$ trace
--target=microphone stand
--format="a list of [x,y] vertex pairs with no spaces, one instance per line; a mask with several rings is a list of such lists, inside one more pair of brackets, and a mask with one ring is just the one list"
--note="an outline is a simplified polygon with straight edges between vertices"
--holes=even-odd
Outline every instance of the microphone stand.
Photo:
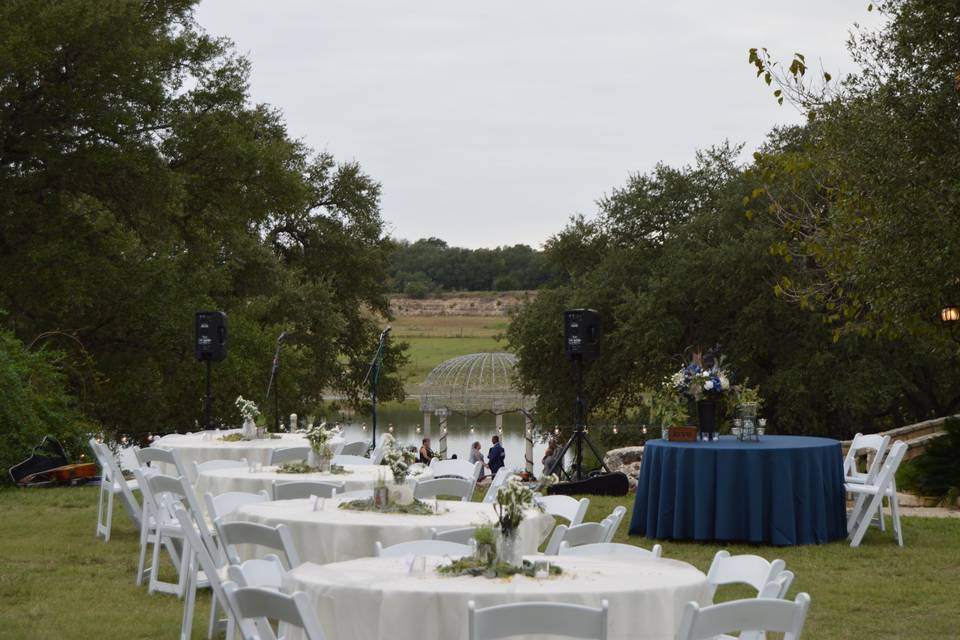
[[381,370],[383,352],[387,336],[392,328],[388,326],[381,334],[376,351],[372,359],[367,373],[364,380],[364,384],[369,380],[370,384],[369,389],[372,411],[372,442],[374,447],[376,447],[377,413],[377,391]]
[[274,408],[275,415],[274,424],[274,432],[280,433],[280,420],[278,390],[279,385],[280,351],[286,334],[284,331],[278,338],[274,357],[272,363],[271,370],[266,395],[266,399],[269,401],[271,389],[273,390]]

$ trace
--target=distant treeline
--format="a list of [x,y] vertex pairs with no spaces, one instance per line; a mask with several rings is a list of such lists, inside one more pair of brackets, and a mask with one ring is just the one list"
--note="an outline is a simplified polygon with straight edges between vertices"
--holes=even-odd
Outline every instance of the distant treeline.
[[392,291],[418,297],[442,291],[515,290],[536,289],[550,280],[553,272],[541,252],[522,244],[493,248],[469,249],[449,246],[446,242],[437,238],[427,238],[412,242],[405,240],[396,240],[390,256],[388,286]]

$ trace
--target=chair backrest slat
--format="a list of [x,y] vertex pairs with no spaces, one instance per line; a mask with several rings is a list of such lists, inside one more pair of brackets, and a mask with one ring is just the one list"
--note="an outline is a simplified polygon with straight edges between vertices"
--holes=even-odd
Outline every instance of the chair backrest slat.
[[424,480],[417,483],[414,490],[414,496],[417,498],[432,498],[438,496],[451,496],[460,497],[462,501],[468,501],[472,497],[474,482],[467,479],[452,477],[445,477],[436,479]]
[[[305,592],[296,592],[291,595],[283,594],[273,590],[254,587],[237,587],[232,581],[224,585],[227,596],[234,605],[241,620],[259,620],[270,619],[301,628],[308,640],[325,640],[320,624]],[[276,638],[269,626],[257,624],[257,635],[263,640],[275,640]]]
[[431,528],[432,539],[458,543],[468,545],[473,544],[476,527],[464,527],[462,528],[450,529],[441,531]]
[[346,455],[365,456],[369,448],[369,442],[365,441],[351,441],[353,442],[346,443],[339,452],[342,455]]
[[758,598],[733,601],[701,608],[696,602],[689,602],[684,610],[678,636],[679,640],[707,640],[721,634],[739,631],[754,632],[768,631],[784,633],[784,640],[796,640],[800,636],[810,601],[808,594],[800,593],[794,602],[778,599]]
[[300,565],[301,561],[289,530],[285,524],[279,524],[272,527],[264,524],[241,521],[226,521],[219,517],[214,523],[227,556],[227,560],[232,564],[239,564],[241,560],[235,545],[244,544],[256,545],[283,552],[287,561],[287,569],[291,569]]
[[578,500],[569,496],[561,495],[550,495],[546,496],[541,496],[536,499],[538,504],[548,513],[552,515],[561,517],[568,520],[569,525],[573,526],[581,523],[586,514],[589,504],[589,498],[582,498]]
[[507,637],[548,634],[580,639],[605,640],[607,635],[608,602],[603,600],[599,609],[584,606],[550,602],[531,602],[501,605],[478,609],[473,601],[468,602],[469,640],[496,640]]
[[269,466],[275,466],[289,462],[302,462],[307,459],[311,450],[310,446],[296,446],[294,447],[284,447],[273,449],[271,451]]
[[300,481],[278,482],[274,484],[274,500],[305,499],[313,495],[324,498],[331,498],[335,496],[338,491],[342,491],[343,485],[341,484],[316,480],[304,480]]
[[453,459],[447,460],[440,460],[435,458],[430,461],[430,468],[433,473],[434,478],[451,477],[457,477],[474,481],[478,480],[483,468],[480,462],[472,463],[466,460]]
[[631,544],[614,543],[606,542],[585,544],[577,546],[572,546],[565,542],[560,544],[559,555],[605,557],[621,559],[646,559],[662,557],[662,548],[660,544],[655,544],[651,551]]
[[473,546],[440,540],[416,540],[396,544],[385,548],[379,541],[375,543],[375,557],[400,557],[409,555],[434,556],[444,556],[444,555],[461,557],[473,553]]

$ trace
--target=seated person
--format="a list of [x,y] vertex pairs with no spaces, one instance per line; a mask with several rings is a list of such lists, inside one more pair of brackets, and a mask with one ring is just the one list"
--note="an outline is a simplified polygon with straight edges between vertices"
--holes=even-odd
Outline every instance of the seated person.
[[419,451],[418,461],[428,466],[429,466],[434,456],[434,453],[430,447],[430,439],[425,437],[422,441],[422,445]]

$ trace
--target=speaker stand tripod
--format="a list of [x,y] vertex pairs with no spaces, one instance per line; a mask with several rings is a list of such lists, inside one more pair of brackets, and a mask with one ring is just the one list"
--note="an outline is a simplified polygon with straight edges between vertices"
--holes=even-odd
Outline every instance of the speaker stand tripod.
[[[585,479],[586,475],[583,471],[583,448],[585,444],[592,451],[603,469],[609,473],[609,469],[603,461],[603,457],[587,436],[585,422],[585,407],[582,398],[582,358],[579,354],[571,356],[575,372],[576,383],[575,418],[574,432],[558,454],[552,467],[546,472],[553,475],[558,472],[568,480],[579,481]],[[574,459],[569,471],[564,469],[563,462],[566,454],[572,445]]]
[[204,428],[209,431],[212,427],[211,423],[212,405],[213,404],[211,378],[212,362],[210,358],[206,358],[206,394],[204,400]]

